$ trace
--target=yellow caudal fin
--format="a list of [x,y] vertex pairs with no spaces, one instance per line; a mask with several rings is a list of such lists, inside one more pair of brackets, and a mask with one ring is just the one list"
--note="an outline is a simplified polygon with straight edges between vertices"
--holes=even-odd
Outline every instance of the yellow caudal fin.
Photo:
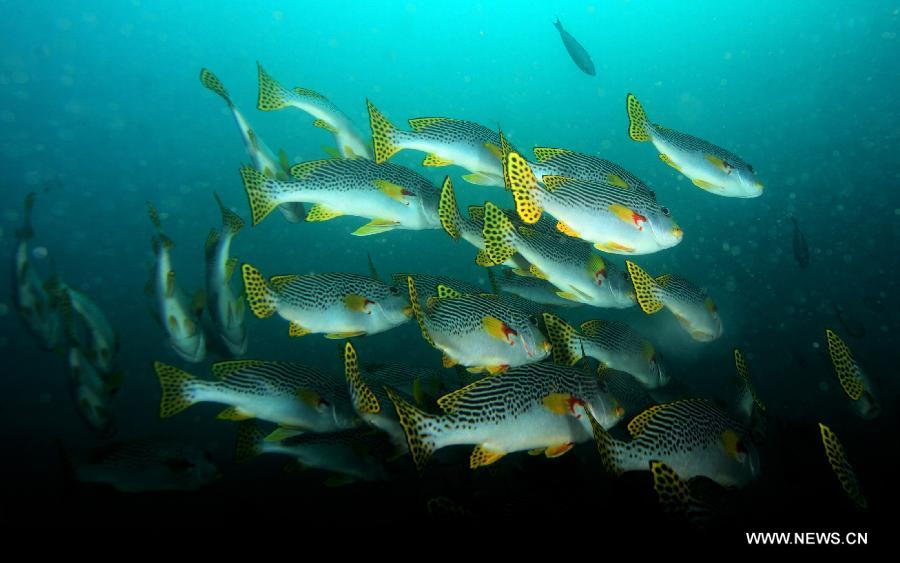
[[666,513],[671,514],[684,514],[691,502],[691,493],[688,484],[678,476],[673,469],[661,461],[653,460],[650,464],[650,469],[653,479],[653,486],[659,497],[659,501]]
[[635,292],[638,303],[643,311],[647,314],[652,314],[658,312],[664,305],[658,298],[655,290],[657,285],[654,279],[633,262],[626,260],[626,264]]
[[842,387],[847,395],[853,400],[859,400],[863,393],[864,389],[864,382],[859,376],[859,367],[853,359],[849,347],[831,329],[826,329],[826,333],[829,356]]
[[242,179],[251,209],[253,227],[257,225],[279,205],[273,198],[274,193],[271,187],[272,180],[250,166],[243,166],[240,171]]
[[847,459],[843,446],[830,428],[820,422],[819,424],[822,440],[829,463],[840,482],[844,490],[857,506],[862,509],[867,508],[867,501],[862,492],[855,472]]
[[420,327],[423,337],[430,345],[434,346],[434,342],[429,333],[426,324],[419,300],[417,291],[412,276],[407,276],[407,283],[410,302],[413,313]]
[[276,312],[276,295],[260,272],[249,264],[242,264],[242,275],[244,283],[246,299],[254,315],[259,318],[266,318],[272,315]]
[[350,394],[354,407],[359,414],[377,414],[381,412],[381,406],[377,398],[370,388],[362,379],[360,371],[357,353],[352,345],[349,341],[345,344],[344,353],[344,358],[345,376],[349,385]]
[[501,161],[505,186],[511,191],[515,202],[516,210],[519,216],[525,223],[534,224],[540,219],[542,211],[536,198],[540,190],[536,177],[524,157],[512,150],[501,131],[500,136],[502,157]]
[[224,205],[218,194],[214,191],[214,196],[221,212],[223,225],[223,232],[227,231],[234,235],[235,235],[244,227],[244,221],[235,213]]
[[160,418],[167,418],[172,416],[194,404],[192,383],[199,381],[192,375],[175,367],[156,361],[153,366],[158,377],[161,389]]
[[575,329],[559,317],[550,313],[543,313],[544,322],[547,330],[547,334],[552,346],[553,361],[558,364],[569,366],[573,365],[584,356],[582,343],[578,333]]
[[460,224],[462,220],[458,208],[454,190],[451,179],[448,175],[444,181],[441,190],[438,211],[439,219],[444,230],[454,239],[459,239],[460,235]]
[[388,387],[384,387],[389,399],[393,404],[396,410],[400,424],[406,436],[409,451],[418,470],[422,470],[435,449],[433,434],[436,428],[435,423],[439,417],[424,412],[411,405],[404,400],[394,391]]
[[257,62],[258,70],[259,90],[257,108],[263,111],[272,111],[282,109],[290,106],[289,100],[293,97],[294,93],[279,84],[272,76],[267,73],[259,62]]
[[650,124],[642,107],[638,100],[633,94],[629,93],[626,99],[626,106],[629,122],[629,137],[635,141],[642,142],[650,140]]
[[618,443],[602,426],[588,409],[584,410],[589,419],[598,452],[601,458],[601,462],[605,470],[614,475],[619,475],[623,472],[619,467],[617,460]]
[[512,223],[503,211],[490,202],[486,202],[484,208],[485,215],[482,231],[485,244],[485,250],[493,263],[502,264],[517,252],[515,245],[517,234]]
[[762,413],[767,409],[757,395],[751,381],[747,362],[740,350],[736,348],[733,351],[736,370],[741,381],[741,395],[739,399],[739,406],[742,413],[749,418],[752,413],[752,408],[754,404]]
[[237,463],[244,463],[260,455],[263,451],[263,444],[265,440],[266,433],[256,421],[245,421],[238,424],[238,430],[235,444],[234,461]]
[[398,131],[390,122],[374,105],[371,101],[367,100],[367,104],[372,135],[375,159],[376,163],[380,164],[384,162],[403,148],[398,146],[395,141],[397,132]]
[[233,105],[228,93],[224,86],[217,76],[206,68],[202,68],[200,74],[200,81],[203,86],[222,97],[230,107]]

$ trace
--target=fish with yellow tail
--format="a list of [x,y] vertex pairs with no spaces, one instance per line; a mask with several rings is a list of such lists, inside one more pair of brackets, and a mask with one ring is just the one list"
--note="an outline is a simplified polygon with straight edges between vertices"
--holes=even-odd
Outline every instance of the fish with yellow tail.
[[641,105],[633,94],[629,93],[626,99],[626,106],[629,123],[628,133],[631,139],[638,142],[651,141],[658,151],[661,160],[688,178],[698,187],[713,194],[726,197],[749,198],[758,197],[763,193],[764,187],[752,166],[736,155],[707,141],[650,122]]
[[119,346],[118,337],[107,316],[97,303],[84,292],[74,289],[56,276],[52,276],[45,284],[45,289],[59,308],[65,330],[82,343],[82,338],[70,333],[77,330],[75,324],[83,325],[86,332],[82,349],[95,368],[107,377],[116,370],[116,354]]
[[617,164],[599,157],[566,149],[547,147],[534,147],[533,151],[536,161],[528,163],[537,180],[541,183],[544,176],[559,176],[591,181],[607,183],[625,189],[631,189],[650,192],[650,188],[639,178],[632,173]]
[[469,461],[472,469],[492,464],[507,454],[520,451],[539,451],[551,458],[561,456],[576,444],[590,439],[592,430],[584,415],[585,411],[606,428],[614,426],[623,414],[615,399],[602,390],[594,374],[571,368],[547,363],[539,363],[510,369],[502,373],[487,376],[463,388],[437,399],[443,414],[429,414],[407,403],[400,395],[388,388],[387,393],[393,403],[406,436],[409,450],[417,467],[421,470],[435,451],[452,445],[475,445]]
[[257,109],[264,111],[273,111],[292,107],[311,115],[315,120],[312,125],[327,131],[333,135],[340,154],[345,158],[372,158],[372,151],[367,141],[347,115],[323,95],[310,89],[297,87],[291,90],[286,89],[280,84],[265,70],[261,64],[257,63],[258,68],[259,90]]
[[412,131],[404,131],[396,128],[371,102],[367,100],[376,163],[382,163],[401,150],[408,149],[427,153],[422,165],[427,167],[460,166],[470,172],[462,178],[472,184],[487,186],[504,186],[500,159],[500,142],[497,132],[473,122],[443,117],[422,117],[408,120]]
[[273,276],[267,280],[257,269],[248,264],[243,264],[242,271],[247,302],[254,315],[259,318],[266,318],[276,314],[289,322],[289,335],[325,334],[326,338],[339,339],[378,333],[388,330],[408,321],[411,311],[404,292],[394,286],[389,286],[368,276],[346,273],[320,273],[304,275],[289,275]]
[[[393,283],[401,287],[407,287],[407,277],[412,277],[416,286],[417,292],[421,299],[427,300],[433,296],[446,295],[448,289],[460,294],[477,295],[483,295],[491,293],[480,286],[447,276],[442,275],[411,273],[392,273],[391,278]],[[510,294],[495,294],[502,303],[529,315],[541,315],[547,308],[541,304]]]
[[[206,88],[224,99],[233,117],[238,128],[246,150],[251,159],[253,167],[267,177],[286,180],[290,172],[290,163],[286,154],[283,150],[279,151],[277,156],[266,144],[251,127],[243,115],[232,101],[224,85],[214,73],[204,67],[200,73],[200,82]],[[297,223],[305,218],[306,212],[302,203],[287,203],[278,208],[290,223]]]
[[557,220],[556,228],[564,234],[590,242],[598,249],[607,253],[634,255],[654,253],[674,246],[681,242],[684,233],[671,217],[669,209],[660,205],[653,192],[629,187],[607,181],[593,181],[561,176],[541,176],[542,187],[525,158],[509,146],[500,132],[503,174],[506,187],[511,189],[518,215],[527,224],[537,223],[545,210]]
[[632,281],[638,303],[647,315],[655,313],[664,307],[670,311],[693,340],[701,342],[708,342],[719,338],[723,331],[722,323],[715,303],[705,290],[697,286],[688,280],[676,274],[668,274],[653,278],[633,262],[626,260],[626,265]]
[[462,365],[474,373],[485,371],[496,373],[509,368],[540,361],[549,355],[550,345],[539,328],[538,319],[506,304],[494,294],[462,294],[455,290],[442,286],[438,286],[438,295],[430,297],[423,309],[414,280],[410,275],[407,279],[410,303],[425,340],[444,354],[443,367]]
[[713,403],[704,399],[685,399],[675,402],[656,405],[637,415],[627,424],[631,440],[626,442],[613,438],[600,422],[589,416],[601,462],[606,470],[615,475],[630,471],[647,471],[651,460],[662,461],[683,479],[689,480],[695,477],[706,477],[725,487],[744,487],[758,477],[760,471],[759,452],[746,427]]
[[852,466],[849,462],[842,444],[832,430],[824,424],[819,422],[820,433],[826,456],[831,467],[845,492],[858,508],[866,509],[868,505],[866,498],[862,492],[859,480]]
[[532,275],[525,276],[514,272],[512,268],[500,268],[497,275],[493,269],[488,269],[487,273],[494,292],[500,295],[505,294],[514,295],[522,299],[546,306],[571,308],[581,306],[581,303],[559,296],[559,289],[548,281]]
[[231,279],[237,264],[237,259],[229,256],[232,240],[243,227],[244,223],[240,217],[224,205],[218,195],[214,194],[222,216],[222,227],[220,231],[212,229],[207,238],[205,246],[206,286],[207,306],[217,333],[232,355],[237,356],[243,355],[247,349],[247,335],[245,323],[245,300],[240,292],[236,295],[231,286]]
[[826,335],[829,357],[835,372],[844,391],[852,402],[854,412],[863,419],[871,420],[877,418],[881,412],[881,408],[878,389],[873,379],[860,365],[845,342],[831,329],[826,329]]
[[152,240],[152,246],[156,258],[151,287],[154,292],[159,320],[167,334],[169,343],[175,352],[186,361],[194,363],[200,362],[204,359],[206,352],[205,336],[194,313],[191,309],[186,298],[177,283],[171,260],[171,250],[175,244],[162,232],[159,216],[153,205],[148,202],[148,206],[150,218],[157,231],[157,235]]
[[306,217],[307,222],[322,222],[346,215],[366,218],[372,220],[351,233],[359,237],[383,233],[395,229],[423,230],[441,228],[437,213],[439,192],[428,180],[408,168],[388,163],[378,165],[367,159],[333,159],[300,163],[292,166],[290,182],[269,178],[248,165],[241,168],[241,175],[251,208],[253,226],[257,225],[279,205],[291,202],[304,202],[313,204]]

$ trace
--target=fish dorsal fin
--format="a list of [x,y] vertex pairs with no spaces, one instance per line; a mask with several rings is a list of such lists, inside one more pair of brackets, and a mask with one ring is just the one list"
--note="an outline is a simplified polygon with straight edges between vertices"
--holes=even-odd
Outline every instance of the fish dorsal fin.
[[429,167],[442,167],[452,165],[453,161],[449,159],[444,158],[434,153],[428,153],[424,159],[423,158],[422,166]]
[[208,235],[204,246],[206,255],[210,255],[216,246],[218,242],[219,238],[217,229],[212,228]]
[[661,287],[666,287],[671,280],[672,274],[665,274],[657,277],[653,280]]
[[[748,365],[743,355],[736,347],[733,352],[736,370],[740,378],[745,391],[751,395],[752,399],[752,404],[755,404],[761,411],[765,411],[765,406],[758,397],[752,385],[750,378]],[[743,412],[743,414],[748,420],[752,412]],[[751,405],[750,409],[753,410]]]
[[313,124],[315,127],[323,129],[332,133],[337,133],[337,131],[332,125],[325,121],[321,119],[316,119]]
[[238,263],[237,257],[231,257],[226,261],[225,268],[225,281],[226,283],[230,282]]
[[420,131],[435,124],[452,121],[455,121],[451,118],[439,117],[424,117],[418,118],[409,119],[408,122],[411,128],[415,131]]
[[634,417],[627,425],[627,429],[632,438],[636,438],[641,434],[648,424],[657,413],[679,403],[681,401],[675,401],[677,402],[653,405]]
[[544,162],[560,155],[569,154],[572,152],[565,149],[544,147],[534,147],[533,152],[538,162]]
[[853,400],[859,400],[864,390],[864,381],[858,376],[859,368],[853,358],[850,349],[832,330],[826,328],[826,333],[829,356],[840,383],[846,394]]
[[319,168],[331,162],[331,160],[323,160],[304,162],[293,165],[290,169],[290,173],[296,180],[301,180]]
[[328,100],[325,96],[313,90],[305,88],[299,87],[293,88],[293,92],[301,96],[315,98],[321,100]]
[[484,206],[471,205],[467,209],[470,218],[474,221],[479,222],[483,222],[485,214]]
[[482,385],[496,374],[491,374],[478,380],[457,390],[442,396],[437,399],[437,404],[445,413],[449,414],[453,412],[462,398],[472,390],[478,386]]
[[592,337],[596,336],[600,333],[602,325],[606,322],[602,320],[591,320],[583,323],[579,327],[581,332],[586,336]]
[[456,290],[440,283],[437,287],[438,297],[439,299],[454,298],[462,297],[463,294]]
[[268,284],[274,291],[279,291],[284,288],[284,286],[296,280],[300,279],[300,275],[293,274],[291,275],[284,275],[272,276],[269,280]]
[[269,362],[258,360],[232,360],[228,361],[218,362],[212,365],[211,369],[214,376],[221,379],[224,379],[242,370],[252,367],[260,366],[269,363]]
[[570,177],[553,175],[544,175],[541,180],[545,187],[549,191],[553,191],[563,185],[574,180]]

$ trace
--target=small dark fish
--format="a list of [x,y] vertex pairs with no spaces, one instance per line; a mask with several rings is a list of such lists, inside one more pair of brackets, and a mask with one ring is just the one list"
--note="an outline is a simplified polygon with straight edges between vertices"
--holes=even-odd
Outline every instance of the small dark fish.
[[855,338],[861,338],[865,336],[866,332],[865,324],[851,317],[845,316],[845,309],[832,301],[832,305],[839,322],[846,332]]
[[573,36],[563,29],[561,22],[557,19],[554,25],[559,32],[563,43],[573,61],[585,73],[592,76],[596,75],[594,64],[589,54],[584,48]]
[[807,268],[810,260],[808,247],[804,237],[799,228],[796,218],[792,216],[790,218],[794,225],[793,236],[793,249],[795,258],[799,266],[803,269]]

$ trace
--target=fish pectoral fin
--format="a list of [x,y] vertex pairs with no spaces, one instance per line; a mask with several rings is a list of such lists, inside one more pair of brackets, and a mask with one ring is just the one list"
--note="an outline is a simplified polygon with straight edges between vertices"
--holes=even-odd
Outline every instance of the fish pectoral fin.
[[504,363],[499,365],[491,365],[485,367],[489,374],[494,375],[502,372],[508,369],[510,367]]
[[433,153],[429,153],[423,160],[422,165],[426,167],[440,167],[452,165],[454,161],[447,159],[443,158],[438,155]]
[[305,220],[309,222],[318,222],[330,220],[343,215],[343,213],[339,211],[329,209],[321,204],[315,204],[308,212]]
[[532,276],[544,280],[548,280],[548,275],[539,268],[532,263],[529,267],[529,272]]
[[483,445],[477,445],[474,449],[470,457],[470,468],[475,469],[489,465],[494,463],[503,457],[506,453],[487,448]]
[[562,456],[573,448],[573,442],[569,442],[567,443],[559,444],[550,446],[545,449],[545,456],[548,458],[556,458]]
[[328,131],[332,133],[337,133],[337,129],[327,122],[321,119],[316,119],[313,123],[314,126]]
[[613,215],[623,222],[636,228],[637,230],[642,231],[643,227],[642,223],[646,223],[646,218],[635,210],[619,204],[611,204],[608,208]]
[[595,243],[594,247],[598,250],[610,253],[627,254],[634,252],[634,248],[613,241],[609,241],[605,243]]
[[301,325],[294,321],[289,322],[289,337],[301,337],[306,335],[312,332]]
[[368,310],[368,306],[375,303],[363,295],[355,294],[347,294],[343,300],[345,305],[348,310],[362,313],[371,314],[371,311]]
[[408,197],[415,195],[401,186],[386,180],[376,179],[373,183],[381,192],[396,201],[404,205],[409,205]]
[[301,429],[282,426],[280,426],[263,438],[263,441],[268,442],[279,442],[305,433],[306,431]]
[[542,405],[548,410],[559,415],[569,415],[572,411],[572,406],[574,403],[574,399],[569,393],[552,393],[542,398]]
[[533,448],[535,449],[528,450],[528,455],[533,456],[537,456],[542,454],[545,452],[545,448]]
[[491,316],[483,317],[482,324],[484,329],[487,334],[495,339],[503,341],[513,345],[515,341],[510,336],[514,336],[518,334],[503,321]]
[[398,221],[383,219],[374,219],[351,233],[355,236],[367,236],[382,233],[394,229],[400,224]]
[[475,185],[486,186],[491,186],[501,184],[502,186],[502,178],[492,175],[484,173],[472,173],[461,176],[467,182]]
[[564,291],[556,291],[556,295],[560,297],[571,301],[580,302],[579,296],[573,293]]
[[719,191],[723,189],[723,187],[713,184],[704,180],[698,179],[692,179],[692,183],[696,186],[702,189],[709,191]]
[[660,153],[659,156],[660,160],[669,166],[680,172],[681,172],[681,167],[677,164],[666,154]]
[[295,392],[295,396],[302,402],[311,407],[316,408],[325,402],[321,395],[314,390],[306,389],[299,389]]
[[330,339],[345,339],[358,336],[362,336],[366,334],[366,331],[354,331],[352,332],[347,332],[329,333],[325,334],[325,338]]
[[216,418],[220,420],[241,421],[256,418],[253,414],[243,410],[236,406],[230,406],[221,411]]
[[488,141],[482,143],[484,147],[500,161],[503,157],[501,148],[495,144]]
[[628,184],[617,174],[611,173],[607,175],[607,181],[611,184],[618,187],[625,189],[629,188]]

